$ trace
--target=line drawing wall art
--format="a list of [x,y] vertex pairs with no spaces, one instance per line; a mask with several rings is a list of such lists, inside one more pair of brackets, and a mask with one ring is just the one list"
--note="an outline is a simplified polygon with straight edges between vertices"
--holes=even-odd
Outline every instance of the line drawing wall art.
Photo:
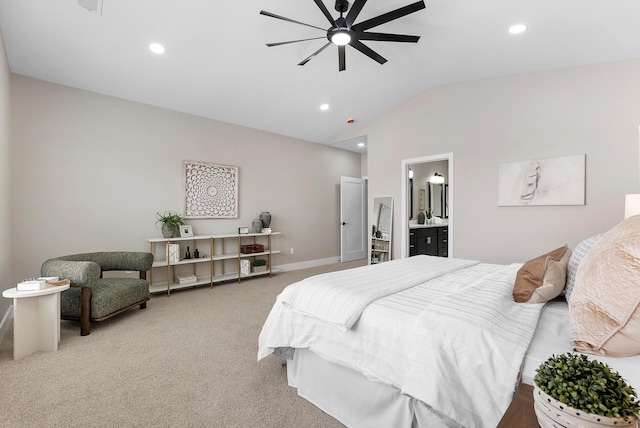
[[498,206],[525,206],[548,205],[585,205],[585,154],[550,158],[529,160],[499,164],[498,181]]
[[184,161],[184,218],[238,218],[238,166],[218,165],[210,163],[191,161]]

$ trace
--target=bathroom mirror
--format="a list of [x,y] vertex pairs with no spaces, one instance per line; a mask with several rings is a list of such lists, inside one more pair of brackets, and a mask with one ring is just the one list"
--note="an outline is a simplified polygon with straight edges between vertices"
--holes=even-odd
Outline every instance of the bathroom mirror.
[[393,222],[393,197],[389,196],[387,197],[374,197],[373,204],[371,248],[371,264],[389,261],[391,258],[392,226]]

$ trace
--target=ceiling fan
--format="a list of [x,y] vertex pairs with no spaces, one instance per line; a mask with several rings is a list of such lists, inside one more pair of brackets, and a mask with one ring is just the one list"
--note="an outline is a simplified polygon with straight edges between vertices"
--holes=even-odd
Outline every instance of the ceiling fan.
[[[379,63],[384,64],[387,60],[367,46],[361,42],[364,40],[375,41],[408,42],[417,43],[421,36],[393,34],[365,31],[372,28],[405,16],[425,8],[425,4],[422,0],[356,24],[354,22],[368,0],[355,0],[350,10],[348,0],[336,0],[335,8],[340,14],[340,18],[334,19],[327,9],[322,0],[313,0],[332,26],[328,29],[322,28],[261,10],[260,14],[274,18],[318,29],[326,32],[326,36],[274,43],[268,43],[266,46],[270,47],[326,38],[330,41],[297,65],[303,66],[333,43],[338,46],[339,71],[346,70],[345,46],[349,45]],[[348,11],[347,15],[343,18],[343,14]]]

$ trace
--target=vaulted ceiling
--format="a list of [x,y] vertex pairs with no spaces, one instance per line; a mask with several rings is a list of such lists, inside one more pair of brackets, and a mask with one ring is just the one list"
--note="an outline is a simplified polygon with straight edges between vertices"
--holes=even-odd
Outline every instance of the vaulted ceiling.
[[[640,0],[425,0],[425,9],[377,27],[375,31],[422,36],[419,43],[364,42],[389,61],[382,66],[348,45],[346,52],[346,70],[339,73],[337,47],[332,45],[303,66],[296,65],[328,42],[324,39],[267,47],[267,43],[325,36],[324,31],[261,15],[261,10],[327,29],[330,24],[312,0],[79,0],[86,4],[97,4],[98,12],[81,7],[78,0],[0,0],[0,29],[3,34],[11,71],[22,75],[324,144],[334,143],[352,127],[365,123],[404,101],[434,86],[464,81],[636,58],[640,57]],[[362,21],[415,2],[415,0],[370,0],[365,4],[356,22]],[[157,56],[148,49],[151,42],[164,44],[165,53]],[[508,33],[510,25],[524,23],[528,30],[516,35]],[[333,0],[324,0],[327,9],[337,18]],[[330,105],[328,111],[319,110],[323,103]]]

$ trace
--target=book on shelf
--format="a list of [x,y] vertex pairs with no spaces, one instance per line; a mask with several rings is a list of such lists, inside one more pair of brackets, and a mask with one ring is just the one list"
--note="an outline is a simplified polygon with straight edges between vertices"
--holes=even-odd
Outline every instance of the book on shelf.
[[179,262],[180,260],[180,251],[179,244],[166,244],[165,253],[169,255],[167,261],[173,263]]
[[177,279],[177,283],[181,285],[187,284],[194,283],[197,281],[197,277],[194,275],[190,275],[188,276],[180,276],[175,279]]
[[240,273],[243,274],[248,275],[250,272],[250,261],[244,259],[240,261]]

